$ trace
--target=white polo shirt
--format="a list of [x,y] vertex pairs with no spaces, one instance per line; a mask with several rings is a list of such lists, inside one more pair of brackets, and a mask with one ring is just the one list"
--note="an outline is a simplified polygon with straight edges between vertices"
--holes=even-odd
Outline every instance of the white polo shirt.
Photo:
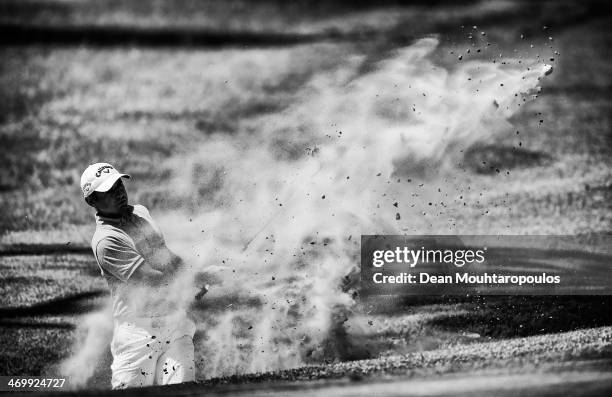
[[148,261],[158,262],[168,258],[168,250],[161,232],[151,217],[147,209],[141,205],[133,205],[120,217],[106,217],[96,213],[96,230],[92,239],[92,248],[99,267],[109,286],[113,302],[113,316],[119,320],[131,320],[135,318],[165,316],[173,313],[176,307],[173,303],[165,286],[158,287],[148,286],[138,283],[131,282],[130,278],[139,266]]

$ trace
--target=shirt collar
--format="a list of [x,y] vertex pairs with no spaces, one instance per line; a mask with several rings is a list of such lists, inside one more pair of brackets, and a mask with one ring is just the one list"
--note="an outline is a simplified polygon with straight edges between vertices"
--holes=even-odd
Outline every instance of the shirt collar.
[[122,225],[127,221],[132,214],[134,209],[133,205],[129,205],[126,209],[121,215],[117,216],[109,216],[103,215],[99,212],[96,213],[96,224],[109,224],[113,225],[117,224]]

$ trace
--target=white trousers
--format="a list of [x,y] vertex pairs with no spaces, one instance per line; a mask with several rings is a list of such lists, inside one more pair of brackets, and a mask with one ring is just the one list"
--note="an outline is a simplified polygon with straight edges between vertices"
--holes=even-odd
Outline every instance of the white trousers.
[[195,380],[195,370],[193,336],[195,332],[195,324],[185,316],[181,315],[162,318],[138,318],[125,321],[115,321],[114,333],[111,345],[111,351],[113,356],[111,385],[113,389],[182,383]]

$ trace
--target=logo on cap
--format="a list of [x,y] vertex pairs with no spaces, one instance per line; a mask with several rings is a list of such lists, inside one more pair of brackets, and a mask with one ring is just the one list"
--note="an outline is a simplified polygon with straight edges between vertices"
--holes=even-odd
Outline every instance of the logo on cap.
[[100,177],[102,172],[106,173],[110,173],[110,170],[115,168],[111,167],[113,166],[108,165],[104,165],[99,168],[98,169],[95,175],[97,176],[95,177]]

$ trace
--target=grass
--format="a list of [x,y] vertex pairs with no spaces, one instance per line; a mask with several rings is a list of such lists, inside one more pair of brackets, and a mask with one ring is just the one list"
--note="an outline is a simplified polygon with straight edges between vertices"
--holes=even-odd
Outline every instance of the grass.
[[68,329],[13,327],[2,327],[0,355],[0,372],[4,375],[29,375],[33,376],[45,374],[50,363],[55,363],[65,358],[66,352],[70,351],[73,335],[72,331]]
[[[433,24],[448,20],[448,16],[431,6],[432,2],[420,1],[387,0],[378,2],[335,0],[330,1],[318,0],[312,1],[302,0],[289,2],[270,0],[247,1],[243,0],[151,0],[144,2],[136,0],[112,0],[69,2],[50,0],[39,2],[21,2],[17,0],[3,0],[0,4],[0,22],[19,24],[38,24],[60,26],[97,26],[164,27],[201,28],[219,31],[279,32],[315,33],[326,32],[367,31],[379,29],[383,26],[400,22],[407,24]],[[465,17],[476,18],[501,11],[513,11],[515,7],[506,5],[492,6],[475,1],[465,0],[458,2],[439,0],[433,5],[448,5],[453,3],[451,18]],[[547,11],[545,4],[528,10],[533,13]],[[568,6],[569,11],[575,10]]]
[[0,307],[26,307],[56,298],[80,294],[86,292],[105,290],[107,285],[103,280],[92,256],[88,255],[59,255],[37,256],[0,257],[0,268],[2,272],[0,278],[0,288],[1,294]]
[[205,385],[255,383],[277,381],[299,381],[349,378],[353,380],[389,378],[394,375],[406,378],[433,377],[438,380],[440,375],[456,373],[472,373],[480,371],[511,373],[546,368],[546,364],[561,365],[566,364],[571,369],[572,360],[604,359],[609,357],[612,352],[610,345],[610,326],[585,330],[490,342],[483,342],[466,345],[460,345],[420,352],[355,361],[342,362],[321,366],[310,366],[286,370],[210,379],[202,383]]
[[[88,294],[106,290],[106,284],[100,276],[92,257],[88,255],[50,255],[48,256],[36,256],[0,257],[0,294],[1,298],[0,321],[0,373],[9,375],[24,374],[43,374],[53,364],[64,358],[70,350],[74,336],[74,330],[79,320],[79,316],[94,308],[89,302],[91,298],[77,298]],[[55,300],[55,304],[40,305]]]
[[[247,119],[283,106],[303,81],[316,70],[326,69],[335,62],[331,56],[337,49],[324,45],[314,47],[264,51],[207,51],[89,50],[85,49],[50,51],[43,49],[4,49],[0,51],[11,63],[2,76],[6,120],[0,127],[0,133],[5,143],[0,150],[8,165],[2,169],[2,190],[0,197],[4,215],[0,231],[48,229],[53,230],[91,222],[91,213],[80,197],[78,184],[81,170],[89,163],[106,160],[135,177],[129,191],[135,200],[149,205],[171,207],[190,199],[166,186],[172,174],[190,171],[169,169],[165,163],[172,158],[179,158],[213,133],[235,133],[237,114]],[[10,104],[32,92],[41,103],[25,108]],[[302,64],[301,59],[314,58],[313,62]],[[156,78],[161,75],[167,76],[161,81]]]
[[[348,322],[349,335],[347,343],[358,350],[352,353],[362,358],[374,358],[381,354],[394,355],[442,348],[456,344],[467,344],[486,341],[557,333],[612,325],[612,317],[609,312],[612,298],[608,296],[478,296],[470,297],[448,296],[432,296],[428,297],[372,297],[361,302],[364,306]],[[366,350],[359,350],[360,345]]]

